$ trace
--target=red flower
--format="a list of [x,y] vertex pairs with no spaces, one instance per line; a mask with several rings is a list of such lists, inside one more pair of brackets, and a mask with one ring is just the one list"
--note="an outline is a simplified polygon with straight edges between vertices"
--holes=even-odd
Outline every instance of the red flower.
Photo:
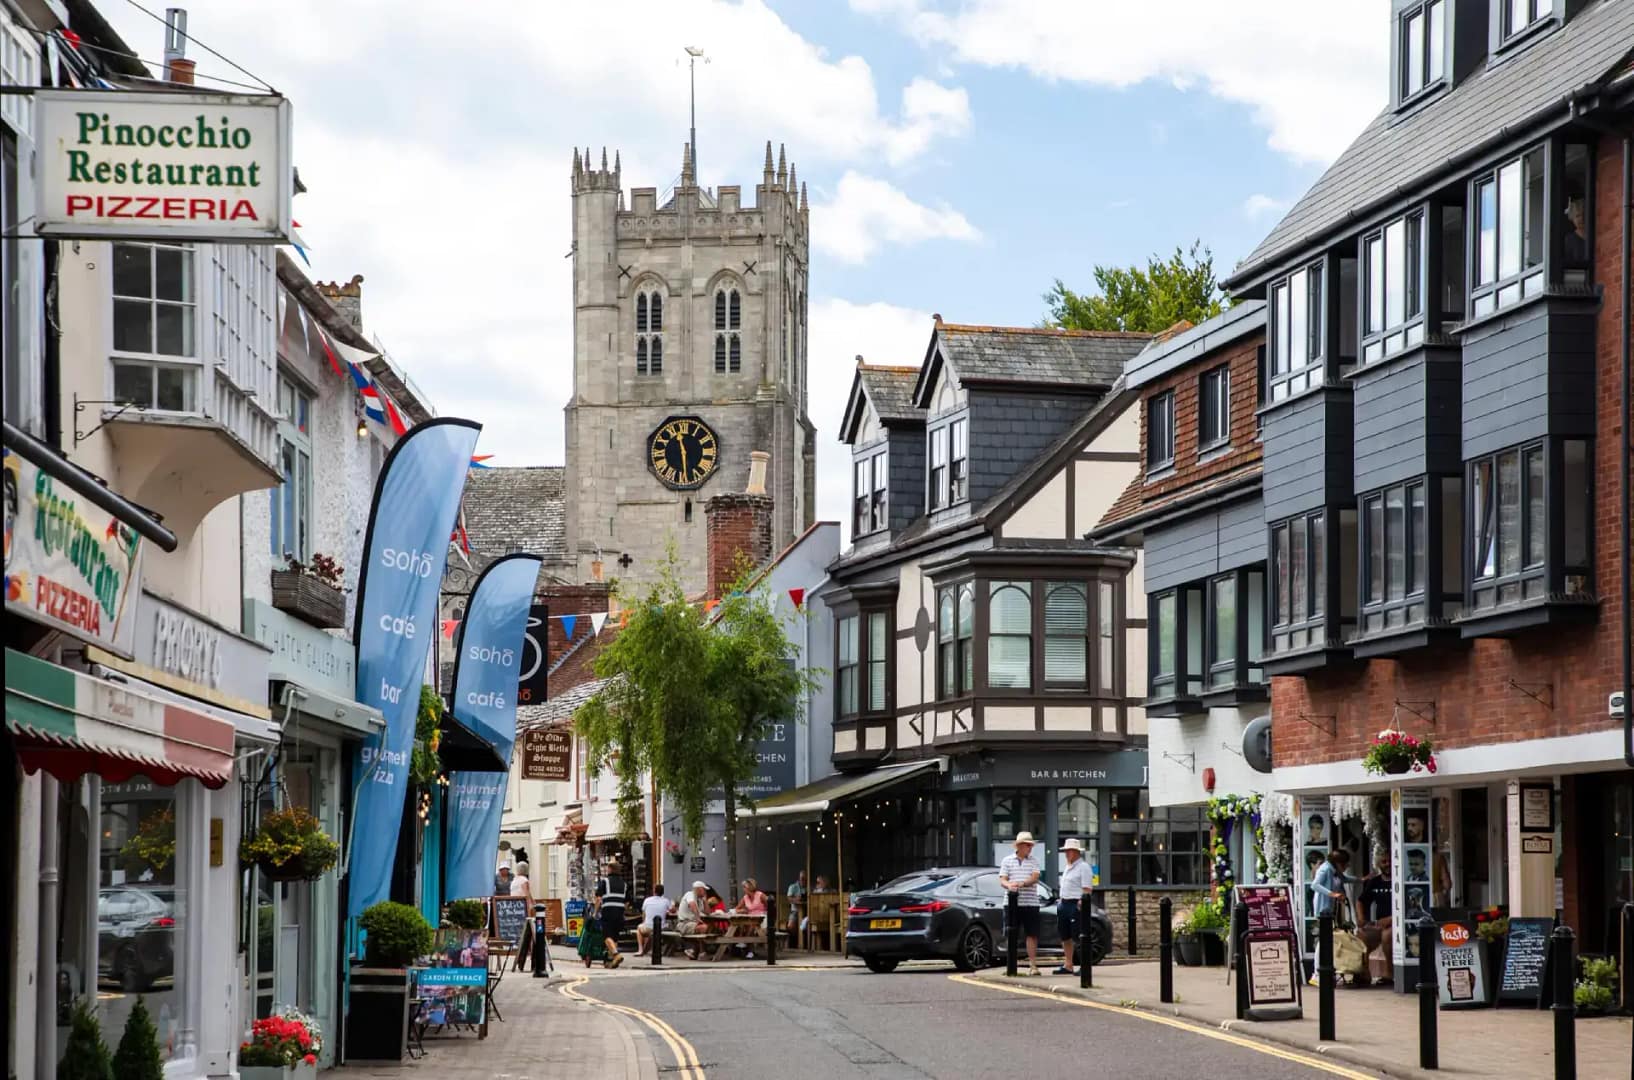
[[316,1065],[316,1056],[308,1052],[303,1058],[303,1062],[308,1065]]

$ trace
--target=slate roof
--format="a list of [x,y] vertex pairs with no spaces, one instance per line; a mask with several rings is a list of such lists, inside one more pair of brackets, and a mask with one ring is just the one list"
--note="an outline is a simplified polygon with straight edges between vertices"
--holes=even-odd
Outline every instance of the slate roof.
[[1030,328],[1015,328],[938,323],[935,334],[942,353],[964,383],[999,382],[1109,388],[1121,373],[1126,362],[1146,345],[1152,335],[1141,333]]
[[897,421],[923,419],[923,411],[913,404],[913,390],[920,371],[919,367],[874,365],[858,364],[857,371],[869,401],[882,423]]
[[1431,101],[1400,114],[1387,107],[1351,144],[1225,281],[1228,288],[1241,286],[1303,247],[1323,239],[1373,209],[1458,168],[1491,138],[1518,133],[1552,112],[1565,121],[1567,95],[1609,75],[1634,46],[1634,0],[1596,0],[1544,38],[1486,61],[1459,85]]
[[567,558],[565,527],[564,468],[560,466],[472,468],[468,473],[464,493],[465,520],[473,555],[473,567],[479,569],[494,557],[519,551],[542,556],[547,560]]

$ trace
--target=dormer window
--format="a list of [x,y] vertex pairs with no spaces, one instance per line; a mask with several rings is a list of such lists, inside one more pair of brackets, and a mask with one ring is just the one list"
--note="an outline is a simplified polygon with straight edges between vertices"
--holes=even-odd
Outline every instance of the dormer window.
[[929,434],[929,509],[936,510],[948,505],[947,478],[948,446],[949,429],[945,427],[932,430]]
[[1323,263],[1317,262],[1301,269],[1273,285],[1270,292],[1271,324],[1269,399],[1274,402],[1320,384],[1325,338]]
[[1362,359],[1366,364],[1423,342],[1424,213],[1416,212],[1391,222],[1362,240],[1362,254],[1364,290]]
[[959,420],[950,424],[949,429],[951,447],[949,465],[949,504],[955,504],[964,500],[967,496],[967,482],[968,450],[967,421]]
[[1403,102],[1442,80],[1445,68],[1445,0],[1433,0],[1404,10],[1400,16],[1400,66],[1401,76],[1400,97]]
[[1502,39],[1506,42],[1551,15],[1553,7],[1552,0],[1499,0],[1502,23]]
[[931,510],[938,510],[955,505],[968,499],[968,419],[961,418],[931,430],[927,434],[929,463],[927,507]]

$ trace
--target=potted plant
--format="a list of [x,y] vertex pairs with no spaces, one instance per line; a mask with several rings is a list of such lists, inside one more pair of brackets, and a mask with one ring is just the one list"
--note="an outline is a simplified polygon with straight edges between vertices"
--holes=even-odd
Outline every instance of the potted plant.
[[248,1040],[241,1043],[239,1050],[239,1075],[244,1080],[310,1080],[316,1075],[316,1065],[323,1046],[321,1031],[313,1019],[295,1009],[285,1009],[271,1016],[253,1022]]
[[1618,976],[1617,962],[1613,957],[1600,958],[1584,958],[1581,965],[1582,976],[1576,981],[1574,988],[1574,1001],[1577,1016],[1603,1016],[1608,1012],[1613,1002]]
[[345,625],[344,570],[338,561],[321,553],[314,553],[306,564],[290,557],[285,568],[272,571],[272,605],[318,627],[326,629],[340,628]]
[[1395,729],[1388,728],[1379,732],[1362,762],[1367,772],[1376,775],[1401,775],[1410,772],[1428,771],[1433,774],[1438,770],[1433,751],[1433,741],[1427,737],[1420,738]]
[[157,1031],[146,1008],[144,998],[139,995],[127,1019],[123,1034],[112,1062],[114,1074],[120,1080],[163,1080],[164,1066],[158,1043]]
[[669,854],[672,862],[678,864],[684,860],[685,854],[685,849],[675,841],[666,839],[664,842],[665,851]]
[[101,1036],[96,1010],[92,999],[80,998],[73,1005],[69,1036],[55,1074],[61,1080],[113,1080],[114,1074],[110,1054]]
[[1173,928],[1174,960],[1182,966],[1203,966],[1203,948],[1201,936],[1193,926],[1195,908],[1176,918]]
[[1225,934],[1228,927],[1223,905],[1219,900],[1209,899],[1201,902],[1192,910],[1189,921],[1191,933],[1198,939],[1201,964],[1205,966],[1223,966],[1225,962]]
[[366,934],[364,962],[353,969],[349,1013],[346,1028],[346,1058],[363,1060],[401,1060],[406,1046],[411,991],[409,965],[432,949],[434,932],[416,907],[384,900],[363,911],[358,924]]
[[454,928],[466,930],[479,930],[486,927],[488,920],[486,907],[481,900],[474,899],[461,899],[450,902],[446,907],[444,917],[446,924]]
[[1484,959],[1487,985],[1494,1001],[1497,988],[1501,980],[1510,920],[1495,909],[1476,914],[1476,933]]
[[255,832],[240,842],[240,864],[257,866],[271,881],[288,881],[315,880],[335,865],[339,854],[339,845],[325,833],[321,825],[313,815],[296,806],[266,814]]

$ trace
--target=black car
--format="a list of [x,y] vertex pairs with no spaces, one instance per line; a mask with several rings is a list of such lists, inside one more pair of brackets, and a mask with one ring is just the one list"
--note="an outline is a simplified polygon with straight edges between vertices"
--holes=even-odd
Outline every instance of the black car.
[[[1006,894],[993,867],[931,868],[906,875],[876,890],[855,895],[848,910],[846,953],[862,958],[872,972],[889,973],[903,960],[936,958],[951,959],[959,970],[969,972],[988,966],[1004,954]],[[1049,888],[1040,882],[1041,916],[1039,951],[1059,954],[1056,899]],[[1099,963],[1110,949],[1111,925],[1104,911],[1095,907],[1090,912],[1092,962]]]
[[113,981],[129,993],[149,990],[157,980],[173,975],[174,893],[170,888],[148,888],[128,886],[103,887],[98,895],[99,976]]

